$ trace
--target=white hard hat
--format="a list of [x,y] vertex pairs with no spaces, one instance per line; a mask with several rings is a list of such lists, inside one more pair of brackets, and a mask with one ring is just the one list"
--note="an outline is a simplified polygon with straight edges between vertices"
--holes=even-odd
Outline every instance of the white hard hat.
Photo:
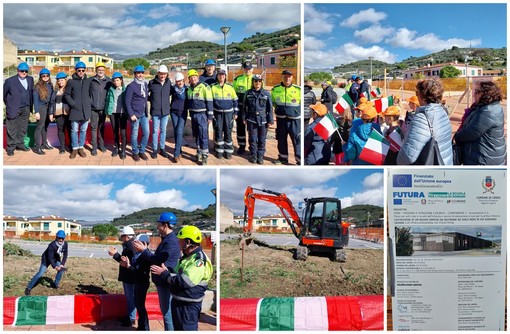
[[175,75],[175,81],[177,81],[184,80],[184,76],[181,72],[177,72]]
[[169,72],[167,66],[165,65],[160,65],[158,69],[158,73],[167,73]]
[[132,227],[128,226],[127,226],[123,227],[123,228],[121,232],[121,236],[124,235],[133,235],[134,237],[135,233]]

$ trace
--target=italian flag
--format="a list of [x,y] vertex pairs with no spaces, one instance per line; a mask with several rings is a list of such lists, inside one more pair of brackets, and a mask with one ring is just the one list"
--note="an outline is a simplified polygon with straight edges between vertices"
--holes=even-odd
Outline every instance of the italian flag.
[[70,324],[74,323],[74,318],[75,301],[74,296],[26,296],[18,298],[16,305],[15,313],[14,326],[37,325],[64,324]]
[[398,152],[400,149],[403,143],[403,139],[402,138],[404,137],[402,131],[400,127],[396,127],[386,138],[390,144],[390,150],[394,152]]
[[252,299],[221,299],[220,304],[221,311],[220,326],[220,331],[312,331],[316,332],[327,331],[376,330],[382,330],[384,326],[384,311],[383,296],[338,296],[334,297],[292,297]]
[[372,89],[370,93],[372,97],[376,97],[381,95],[381,92],[379,87],[375,87],[377,88]]
[[392,96],[388,96],[390,97],[381,98],[374,101],[374,106],[378,113],[380,113],[387,109],[389,106],[393,105],[393,98]]
[[366,93],[367,92],[362,92],[359,94],[359,98],[366,97],[364,98],[368,98],[368,97]]
[[340,97],[338,102],[335,107],[336,110],[340,113],[342,113],[347,109],[353,106],[353,102],[347,93],[344,94],[344,95]]
[[338,127],[338,126],[333,116],[328,112],[322,119],[313,129],[313,131],[319,135],[322,139],[326,140],[335,132]]
[[371,132],[369,137],[359,156],[359,159],[374,165],[383,165],[386,156],[390,146],[390,144],[378,131],[373,129]]

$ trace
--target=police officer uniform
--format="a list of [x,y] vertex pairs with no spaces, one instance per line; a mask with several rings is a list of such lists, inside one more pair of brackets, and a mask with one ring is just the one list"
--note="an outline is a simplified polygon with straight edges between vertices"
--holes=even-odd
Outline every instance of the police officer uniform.
[[[278,152],[278,161],[275,163],[288,163],[288,155],[287,136],[290,136],[293,145],[296,163],[300,165],[300,152],[301,148],[300,141],[300,133],[301,129],[300,122],[301,117],[300,113],[301,89],[299,86],[292,84],[287,87],[281,83],[273,88],[271,94],[273,104],[275,108],[276,121],[277,125],[276,129],[276,133]],[[290,71],[284,70],[281,75],[292,75]]]
[[[257,91],[253,88],[246,92],[243,105],[243,117],[246,121],[249,137],[249,147],[251,155],[250,162],[254,163],[263,164],[263,159],[266,148],[267,127],[274,122],[272,108],[271,94],[262,88]],[[255,75],[252,79],[261,79],[260,76]]]
[[207,160],[209,151],[208,146],[208,121],[213,119],[213,100],[210,86],[204,83],[200,82],[194,87],[189,86],[187,91],[188,103],[188,110],[189,110],[192,122],[192,133],[197,146],[197,160],[203,164],[207,164]]
[[[243,74],[236,77],[233,82],[233,86],[238,97],[239,101],[239,110],[243,109],[242,101],[244,101],[244,96],[247,91],[252,88],[252,75]],[[246,127],[242,115],[238,115],[240,116],[236,120],[236,133],[237,141],[239,148],[238,153],[242,155],[245,151],[246,143]],[[249,69],[254,68],[250,61],[245,61],[242,66],[245,69]]]
[[[224,83],[222,87],[219,83],[216,83],[211,86],[213,101],[214,119],[215,149],[217,157],[220,158],[225,154],[225,158],[230,159],[233,153],[233,146],[232,133],[234,116],[238,116],[238,99],[234,87],[230,84]],[[225,70],[219,70],[217,74],[226,74]]]

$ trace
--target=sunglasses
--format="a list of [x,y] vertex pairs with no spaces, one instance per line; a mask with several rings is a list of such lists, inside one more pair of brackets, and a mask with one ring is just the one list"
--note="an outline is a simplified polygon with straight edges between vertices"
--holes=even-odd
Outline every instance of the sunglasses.
[[40,77],[44,78],[45,77],[49,77],[49,75],[45,74],[41,75]]
[[21,70],[18,72],[24,73],[28,73],[28,71],[26,70]]
[[77,72],[85,72],[85,70],[83,69],[78,69]]

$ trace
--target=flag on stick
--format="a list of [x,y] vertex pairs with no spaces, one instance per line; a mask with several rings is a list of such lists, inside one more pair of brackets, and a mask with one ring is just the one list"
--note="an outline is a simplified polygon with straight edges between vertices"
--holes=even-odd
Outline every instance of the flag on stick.
[[371,90],[370,95],[371,93],[372,97],[376,97],[381,95],[381,92],[379,87],[375,87],[375,88]]
[[346,93],[342,96],[341,96],[335,108],[339,113],[343,113],[344,111],[350,107],[352,108],[353,104],[353,102],[347,93]]
[[387,109],[389,106],[393,105],[393,96],[388,96],[390,97],[381,98],[374,101],[374,105],[378,113],[380,113]]
[[336,121],[333,116],[329,113],[327,113],[318,124],[317,123],[313,129],[313,131],[316,133],[323,139],[326,140],[335,132],[338,127]]
[[403,135],[402,130],[398,126],[394,131],[393,130],[387,138],[390,144],[390,150],[394,152],[396,152],[400,151],[400,149],[403,143]]
[[369,137],[359,156],[359,159],[374,165],[383,165],[386,156],[390,145],[388,141],[378,131],[373,129],[371,132]]

